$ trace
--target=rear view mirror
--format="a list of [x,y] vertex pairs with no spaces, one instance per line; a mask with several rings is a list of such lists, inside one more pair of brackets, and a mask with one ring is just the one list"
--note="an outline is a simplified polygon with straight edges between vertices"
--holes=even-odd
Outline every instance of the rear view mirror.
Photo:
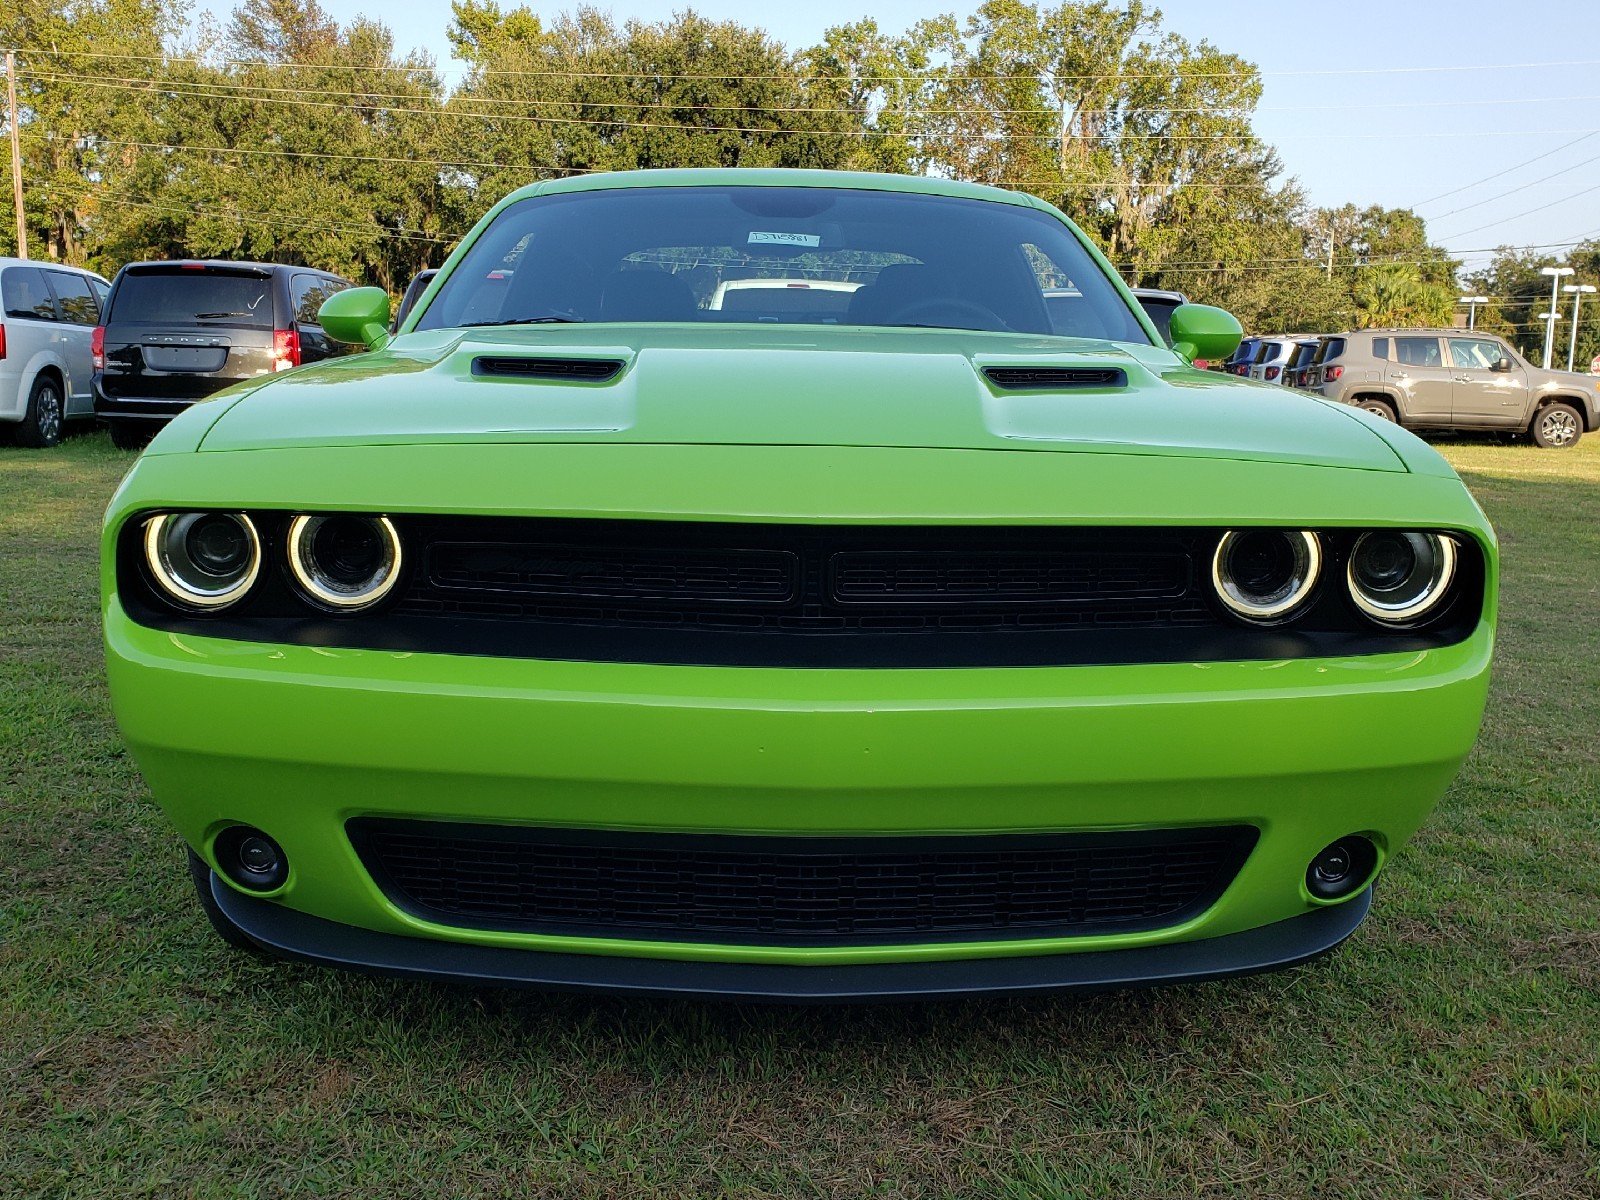
[[387,343],[390,312],[389,295],[384,289],[373,287],[350,288],[335,294],[322,304],[318,314],[318,322],[329,337],[340,342],[376,349]]
[[1206,305],[1184,304],[1173,309],[1170,320],[1170,334],[1173,350],[1185,358],[1213,360],[1225,358],[1238,347],[1242,339],[1242,327],[1237,319],[1223,309]]

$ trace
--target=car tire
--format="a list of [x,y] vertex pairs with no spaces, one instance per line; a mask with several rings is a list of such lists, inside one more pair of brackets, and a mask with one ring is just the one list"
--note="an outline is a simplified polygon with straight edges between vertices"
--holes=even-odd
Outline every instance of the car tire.
[[201,907],[213,930],[221,940],[232,948],[258,955],[264,955],[262,948],[229,919],[217,903],[211,889],[211,869],[192,849],[187,851],[189,872]]
[[1362,410],[1383,420],[1393,423],[1398,423],[1397,415],[1394,408],[1388,401],[1374,398],[1360,400],[1357,406]]
[[1582,418],[1575,408],[1565,403],[1553,403],[1537,412],[1529,429],[1529,436],[1535,445],[1544,449],[1569,449],[1576,446],[1582,435],[1583,429]]
[[53,376],[41,374],[34,379],[24,416],[15,433],[16,445],[36,449],[53,447],[60,442],[65,426],[65,403],[63,389]]
[[108,424],[113,445],[118,449],[142,451],[149,443],[154,433],[141,424],[128,421],[113,421]]

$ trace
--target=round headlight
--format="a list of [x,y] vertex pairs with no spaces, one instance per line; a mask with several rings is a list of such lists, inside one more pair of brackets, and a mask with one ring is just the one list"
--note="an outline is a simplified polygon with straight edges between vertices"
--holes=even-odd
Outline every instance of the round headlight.
[[260,565],[260,542],[254,526],[245,513],[223,512],[183,512],[157,515],[146,523],[144,534],[145,557],[151,576],[166,596],[182,607],[214,611],[233,604],[248,592],[256,580]]
[[398,582],[402,559],[401,541],[393,524],[385,517],[332,514],[295,516],[290,523],[288,537],[288,561],[296,581],[310,599],[327,608],[344,611],[362,609],[380,602]]
[[1307,602],[1315,587],[1321,571],[1322,553],[1319,540],[1313,532],[1286,530],[1244,530],[1227,532],[1219,542],[1212,561],[1212,583],[1222,604],[1238,618],[1259,623],[1270,623],[1285,619]]
[[1456,572],[1457,550],[1454,540],[1434,533],[1383,530],[1364,533],[1352,548],[1347,571],[1349,591],[1355,604],[1367,617],[1384,624],[1411,624],[1435,610],[1448,593]]

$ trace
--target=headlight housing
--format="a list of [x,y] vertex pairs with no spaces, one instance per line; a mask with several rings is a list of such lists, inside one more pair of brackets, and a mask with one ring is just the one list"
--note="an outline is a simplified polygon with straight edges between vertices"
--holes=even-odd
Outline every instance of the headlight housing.
[[1251,529],[1229,531],[1220,538],[1212,559],[1212,585],[1218,599],[1232,615],[1250,623],[1271,624],[1288,619],[1306,605],[1313,594],[1321,574],[1323,559],[1321,543],[1316,533],[1303,530]]
[[399,580],[403,555],[400,537],[388,517],[347,514],[299,515],[290,520],[287,536],[287,557],[292,576],[308,600],[329,610],[348,612],[369,608],[382,600]]
[[1352,547],[1347,568],[1347,583],[1352,601],[1365,616],[1384,625],[1409,625],[1420,621],[1434,613],[1448,596],[1457,571],[1457,547],[1453,539],[1436,533],[1398,530],[1377,530],[1362,534]]
[[241,600],[255,584],[261,565],[261,543],[254,524],[246,514],[239,512],[194,511],[157,514],[146,521],[143,540],[145,562],[151,577],[165,597],[184,608],[206,611],[221,610]]

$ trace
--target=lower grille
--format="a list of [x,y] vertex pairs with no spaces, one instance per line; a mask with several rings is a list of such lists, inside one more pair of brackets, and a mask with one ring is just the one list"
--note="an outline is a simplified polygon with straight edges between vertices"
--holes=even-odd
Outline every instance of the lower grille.
[[367,818],[350,821],[348,832],[367,869],[396,905],[427,920],[467,927],[596,937],[816,946],[1086,935],[1154,929],[1176,924],[1208,908],[1236,875],[1258,836],[1252,827],[1040,835],[822,838],[659,834],[614,834]]

